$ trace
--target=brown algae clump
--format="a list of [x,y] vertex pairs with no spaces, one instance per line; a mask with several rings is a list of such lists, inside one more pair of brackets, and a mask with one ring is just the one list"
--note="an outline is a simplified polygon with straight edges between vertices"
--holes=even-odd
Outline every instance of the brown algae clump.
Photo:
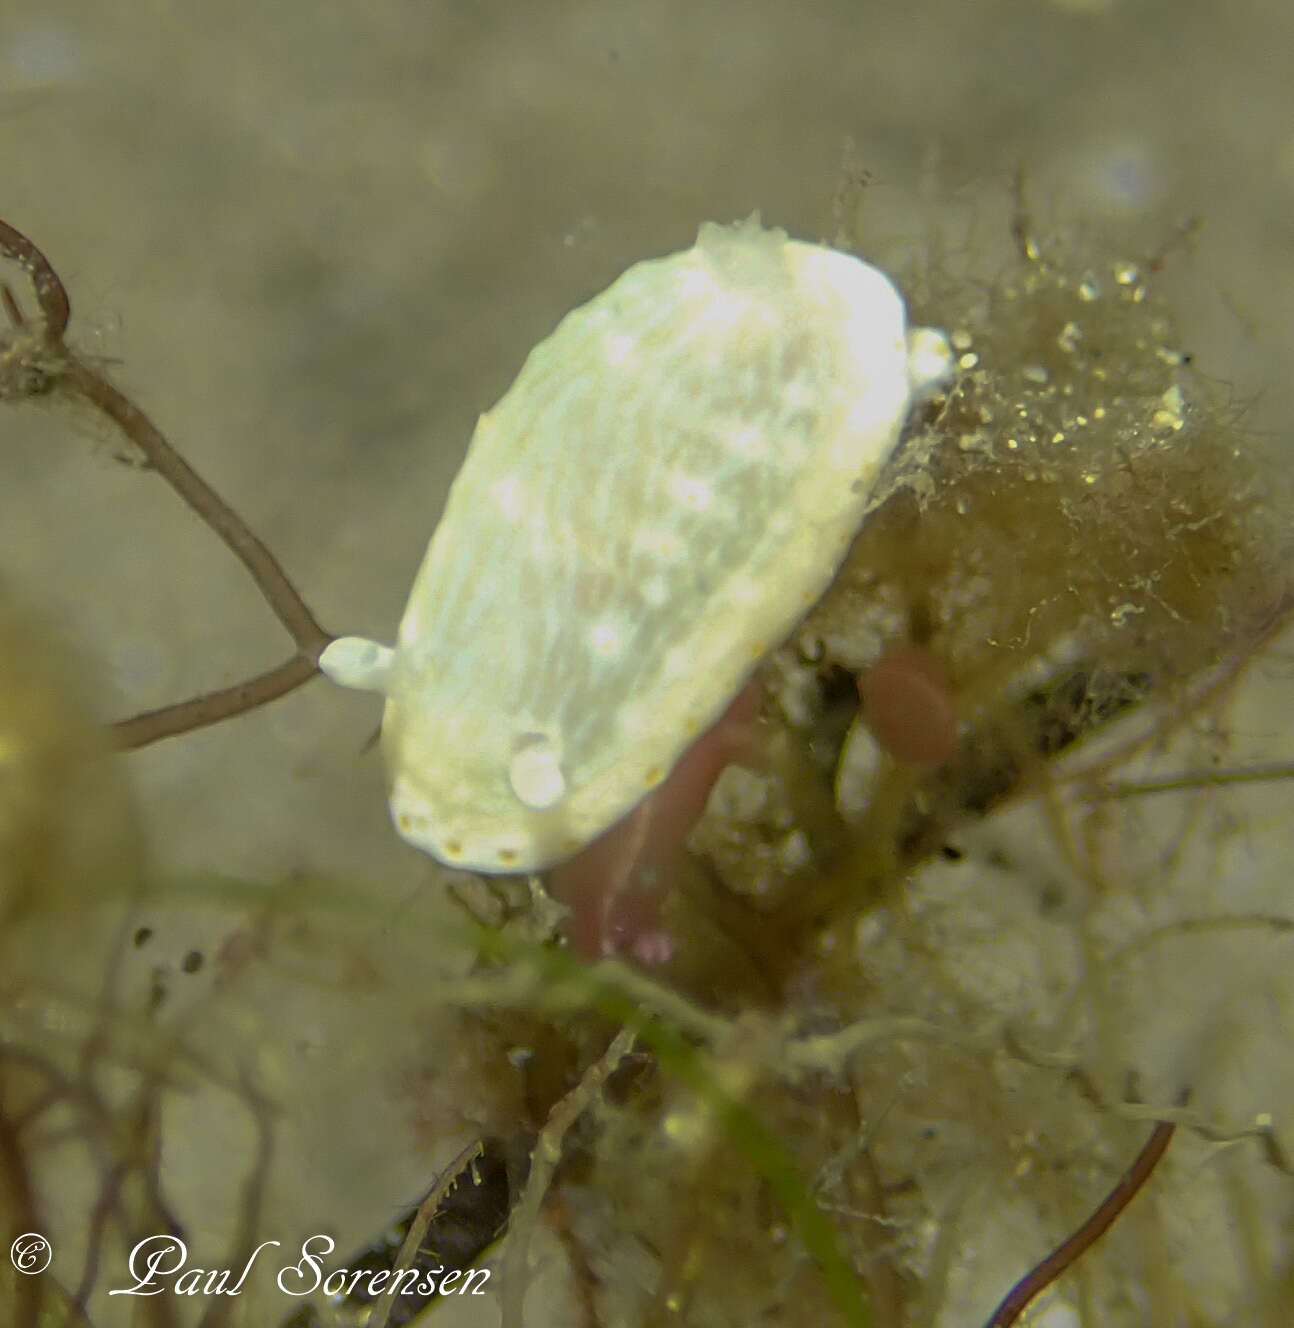
[[[913,316],[943,320],[959,364],[956,384],[928,407],[880,482],[877,500],[835,582],[789,643],[764,666],[777,751],[792,749],[789,766],[763,778],[756,792],[745,774],[726,777],[712,808],[737,812],[710,818],[693,839],[734,894],[780,922],[763,936],[774,952],[801,944],[790,918],[812,927],[836,906],[851,914],[893,873],[937,851],[960,821],[983,813],[1042,773],[1046,759],[1135,703],[1180,701],[1203,672],[1243,652],[1282,601],[1281,558],[1272,465],[1240,431],[1237,411],[1191,368],[1168,312],[1136,265],[1124,261],[1033,256],[990,286],[950,282]],[[879,743],[855,720],[855,682],[894,659],[924,661],[896,694],[901,705],[930,704],[932,729],[924,735],[905,717],[898,761],[885,759],[887,716],[874,723]],[[829,798],[857,825],[842,837]],[[923,759],[903,764],[903,750],[942,758],[933,771]],[[825,870],[843,854],[850,865],[844,877]],[[948,741],[954,707],[958,738]]]

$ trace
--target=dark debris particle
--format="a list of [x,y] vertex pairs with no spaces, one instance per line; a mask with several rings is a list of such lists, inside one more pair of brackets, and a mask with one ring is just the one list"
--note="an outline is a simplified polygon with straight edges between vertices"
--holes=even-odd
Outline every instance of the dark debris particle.
[[954,759],[933,774],[901,825],[895,842],[902,856],[912,862],[939,852],[949,859],[948,830],[965,815],[983,816],[1015,792],[1026,777],[1026,761],[1022,759],[1021,738],[1027,751],[1047,760],[1150,696],[1155,680],[1145,671],[1117,675],[1080,668],[1023,697],[1014,716],[1020,727],[1010,732],[995,732],[990,728],[970,736]]
[[[408,1266],[423,1274],[439,1269],[435,1279],[439,1282],[447,1271],[472,1268],[505,1227],[513,1190],[520,1182],[510,1174],[516,1167],[504,1140],[483,1140],[481,1151],[464,1167],[433,1218],[415,1257]],[[422,1200],[418,1200],[381,1239],[344,1264],[351,1270],[391,1271]],[[391,1328],[400,1328],[414,1319],[434,1296],[406,1293],[397,1298],[391,1306],[388,1322]],[[362,1305],[377,1299],[365,1294],[366,1281],[347,1299]]]
[[1129,673],[1117,678],[1106,676],[1097,678],[1080,669],[1045,691],[1031,694],[1026,700],[1026,707],[1036,728],[1036,749],[1042,756],[1051,756],[1067,747],[1077,739],[1145,698],[1151,689],[1152,680],[1147,673]]

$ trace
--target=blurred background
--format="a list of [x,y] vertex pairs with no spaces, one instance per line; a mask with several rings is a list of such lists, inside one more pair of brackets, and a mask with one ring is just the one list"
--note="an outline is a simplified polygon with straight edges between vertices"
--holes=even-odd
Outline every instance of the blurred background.
[[[71,344],[99,360],[274,551],[327,629],[389,638],[478,413],[497,400],[536,341],[633,261],[689,246],[701,221],[761,216],[802,238],[831,241],[844,221],[869,257],[902,266],[933,255],[952,268],[991,274],[1011,261],[1012,178],[1023,168],[1037,229],[1108,235],[1109,249],[1146,262],[1199,220],[1162,271],[1196,367],[1242,408],[1244,429],[1288,443],[1294,396],[1294,89],[1294,8],[1277,0],[942,0],[721,0],[549,0],[530,4],[429,0],[136,1],[10,0],[0,11],[0,214],[44,249],[72,295]],[[123,716],[237,680],[287,657],[291,647],[237,564],[156,478],[121,461],[121,442],[89,415],[44,403],[8,408],[0,419],[0,575],[46,612],[98,672],[105,717]],[[375,902],[402,918],[434,868],[390,833],[376,754],[364,750],[379,720],[374,701],[316,683],[260,712],[131,755],[126,766],[155,870],[272,882],[319,873],[371,885]],[[156,928],[139,982],[178,972],[194,946],[221,944],[226,927],[195,914]],[[466,1141],[403,1118],[429,1173]],[[349,1202],[341,1182],[320,1204]]]

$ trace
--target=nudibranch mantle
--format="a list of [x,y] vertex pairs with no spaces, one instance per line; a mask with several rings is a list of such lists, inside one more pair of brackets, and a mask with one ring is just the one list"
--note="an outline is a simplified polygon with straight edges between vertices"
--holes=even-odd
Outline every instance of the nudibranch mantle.
[[844,251],[796,241],[752,218],[732,226],[704,224],[692,249],[634,265],[532,350],[513,386],[479,422],[414,583],[393,651],[362,638],[341,637],[325,650],[319,667],[337,682],[385,693],[382,738],[394,824],[405,839],[447,864],[489,872],[537,871],[571,856],[635,807],[732,701],[762,657],[783,640],[831,582],[867,510],[872,491],[912,406],[951,378],[951,354],[940,332],[907,328],[905,305],[887,275]]

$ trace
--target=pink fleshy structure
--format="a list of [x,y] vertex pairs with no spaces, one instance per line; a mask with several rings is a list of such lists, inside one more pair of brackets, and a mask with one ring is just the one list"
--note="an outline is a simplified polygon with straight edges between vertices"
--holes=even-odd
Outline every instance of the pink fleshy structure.
[[686,837],[704,810],[709,794],[721,771],[752,746],[760,696],[757,684],[749,681],[721,717],[686,750],[666,780],[626,816],[570,860],[553,869],[548,876],[548,891],[571,909],[570,936],[573,951],[589,961],[617,954],[628,955],[646,966],[666,962],[673,956],[673,940],[660,922],[659,910],[683,854]]
[[955,703],[941,665],[931,652],[916,645],[899,645],[889,648],[877,664],[858,680],[864,718],[880,746],[899,762],[914,766],[938,766],[954,756],[958,742],[958,720]]

